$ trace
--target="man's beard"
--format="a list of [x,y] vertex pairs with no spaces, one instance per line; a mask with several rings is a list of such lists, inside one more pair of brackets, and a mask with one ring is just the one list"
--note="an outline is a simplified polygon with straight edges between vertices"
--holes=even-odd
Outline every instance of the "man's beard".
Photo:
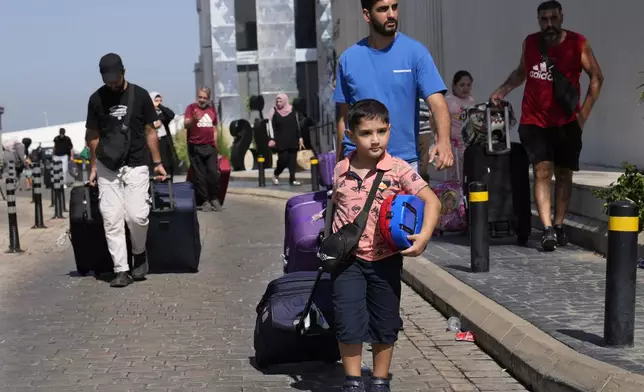
[[[396,34],[398,28],[398,24],[397,20],[393,19],[388,19],[384,24],[380,24],[376,21],[372,21],[372,25],[373,25],[375,31],[381,35],[386,36],[388,37],[393,36]],[[390,22],[394,22],[395,25],[393,29],[389,30],[385,25]]]
[[198,106],[202,109],[207,109],[205,108],[209,107],[209,102],[206,102],[202,103],[198,102]]
[[542,32],[542,35],[547,39],[553,41],[555,41],[560,38],[562,30],[558,28],[554,27],[550,27],[548,28]]

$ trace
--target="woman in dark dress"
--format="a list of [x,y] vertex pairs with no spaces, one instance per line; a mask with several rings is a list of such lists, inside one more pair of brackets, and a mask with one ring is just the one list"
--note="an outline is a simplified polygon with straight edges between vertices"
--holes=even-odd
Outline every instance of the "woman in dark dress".
[[156,91],[149,94],[154,104],[159,120],[155,125],[159,139],[159,150],[163,166],[166,170],[168,175],[172,177],[175,175],[178,170],[178,160],[172,137],[170,130],[170,122],[175,118],[175,113],[170,109],[162,105],[162,95]]
[[304,148],[303,141],[300,130],[298,117],[292,106],[289,102],[286,94],[282,93],[277,96],[274,108],[269,115],[273,130],[274,143],[274,147],[278,154],[278,161],[274,172],[273,185],[279,185],[279,176],[287,167],[289,171],[289,181],[291,185],[297,186],[302,184],[294,178],[297,167],[297,156],[298,150]]

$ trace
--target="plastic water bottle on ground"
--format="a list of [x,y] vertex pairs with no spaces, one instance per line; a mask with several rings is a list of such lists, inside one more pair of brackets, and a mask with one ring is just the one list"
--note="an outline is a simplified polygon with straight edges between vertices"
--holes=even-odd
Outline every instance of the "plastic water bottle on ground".
[[461,330],[461,322],[459,318],[457,317],[450,317],[447,322],[447,330],[453,332],[460,332]]

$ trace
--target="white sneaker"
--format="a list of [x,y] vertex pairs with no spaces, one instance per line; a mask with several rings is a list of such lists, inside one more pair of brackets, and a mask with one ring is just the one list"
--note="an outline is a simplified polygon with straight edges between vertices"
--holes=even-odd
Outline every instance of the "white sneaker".
[[274,177],[272,181],[273,185],[277,185],[275,186],[279,185],[279,179],[276,177]]

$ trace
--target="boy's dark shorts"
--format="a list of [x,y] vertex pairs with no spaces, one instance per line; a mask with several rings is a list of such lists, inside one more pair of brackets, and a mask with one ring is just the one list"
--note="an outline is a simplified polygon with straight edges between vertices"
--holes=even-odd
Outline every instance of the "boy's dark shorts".
[[348,344],[360,344],[364,343],[379,344],[394,344],[397,340],[399,331],[403,324],[400,314],[402,255],[395,255],[386,259],[374,262],[368,262],[357,258],[346,268],[333,277],[333,298],[336,336],[341,343]]
[[560,127],[542,128],[536,125],[526,124],[521,124],[519,128],[519,134],[521,143],[525,148],[530,160],[531,164],[535,165],[541,162],[553,162],[556,167],[578,171],[580,154],[582,149],[582,131],[578,122],[575,120]]

